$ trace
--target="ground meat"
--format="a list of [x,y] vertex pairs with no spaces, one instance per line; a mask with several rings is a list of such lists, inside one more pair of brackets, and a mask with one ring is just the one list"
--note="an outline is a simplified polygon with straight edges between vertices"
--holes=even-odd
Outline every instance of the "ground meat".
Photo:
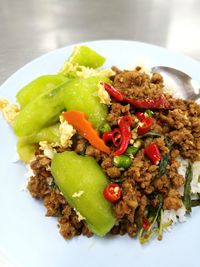
[[65,222],[64,224],[60,224],[59,226],[60,230],[59,231],[62,236],[66,239],[70,239],[74,236],[77,235],[77,232],[74,226],[69,222]]
[[86,149],[87,140],[84,138],[80,136],[78,137],[77,138],[75,144],[74,151],[78,154],[84,154],[84,153]]
[[[180,156],[180,154],[179,150],[175,149],[172,149],[171,152],[171,158],[174,159]],[[178,165],[178,167],[179,167],[179,166]]]
[[184,127],[181,131],[175,130],[176,131],[171,131],[168,136],[170,137],[174,144],[176,144],[179,148],[180,153],[184,158],[188,158],[192,160],[193,161],[199,160],[200,158],[200,150],[199,150],[195,139],[191,132],[185,128]]
[[87,155],[95,158],[97,162],[99,161],[106,156],[104,153],[90,145],[89,145],[86,150],[85,154]]
[[44,204],[47,210],[46,216],[54,216],[58,217],[58,222],[59,230],[61,234],[65,239],[69,239],[76,235],[84,234],[88,237],[92,236],[91,232],[86,225],[85,222],[79,220],[77,214],[68,204],[58,188],[54,184],[50,171],[47,171],[51,160],[43,156],[42,151],[37,151],[36,159],[31,163],[31,167],[35,174],[35,176],[30,177],[27,188],[33,197],[42,199]]
[[65,202],[65,206],[62,211],[61,214],[58,219],[58,225],[60,229],[60,233],[62,234],[65,239],[69,239],[76,235],[78,235],[82,234],[88,236],[86,237],[90,237],[93,235],[86,225],[84,221],[80,221],[75,211],[66,203]]
[[170,171],[169,174],[170,179],[174,188],[177,189],[181,187],[184,183],[184,177],[176,172]]
[[143,196],[141,197],[139,203],[138,216],[141,218],[144,216],[146,208],[148,204],[148,200],[146,196],[145,195],[141,195]]
[[111,110],[107,117],[107,120],[111,126],[113,126],[117,125],[120,117],[126,115],[130,115],[129,111],[130,109],[130,105],[126,105],[124,106],[118,103],[113,103],[111,107]]
[[126,181],[122,183],[123,196],[121,200],[115,205],[114,204],[113,210],[117,218],[120,219],[126,216],[131,223],[135,222],[134,221],[134,217],[135,211],[138,206],[138,196],[139,192],[136,190],[134,185],[131,179],[127,179]]
[[41,174],[42,171],[46,171],[46,166],[48,166],[50,162],[50,159],[44,156],[42,156],[38,155],[37,159],[31,162],[30,165],[31,168],[35,174],[39,174],[37,173]]
[[115,215],[119,220],[119,224],[118,225],[113,227],[111,231],[112,234],[125,234],[126,232],[132,237],[136,235],[137,229],[137,221],[138,215],[136,218],[135,214],[139,215],[139,217],[143,217],[145,212],[146,207],[148,203],[146,196],[141,194],[135,187],[134,182],[130,179],[128,179],[122,183],[123,196],[121,200],[113,206],[113,211]]
[[180,129],[184,127],[191,126],[191,123],[189,119],[188,118],[188,114],[185,110],[185,112],[180,109],[175,109],[171,111],[170,110],[167,116],[162,114],[160,115],[160,119],[164,122],[168,124],[170,126],[176,129]]
[[151,79],[151,83],[158,84],[163,84],[163,80],[162,76],[158,73],[153,73]]
[[158,133],[163,134],[164,134],[164,130],[162,126],[157,123],[155,123],[151,126],[151,130]]
[[115,73],[116,74],[120,74],[118,73],[122,72],[118,67],[114,66],[111,68]]
[[182,157],[190,159],[192,161],[196,161],[200,160],[200,106],[195,103],[195,102],[191,100],[187,101],[179,99],[171,99],[172,106],[175,108],[167,113],[162,111],[158,116],[160,121],[163,125],[164,131],[177,147]]
[[127,97],[132,98],[138,98],[140,99],[149,97],[150,98],[154,98],[155,96],[159,96],[163,94],[162,88],[163,86],[163,82],[158,73],[152,77],[152,79],[146,74],[142,71],[134,70],[132,71],[125,71],[121,72],[115,76],[113,85],[120,90],[125,93]]
[[112,159],[113,158],[108,157],[106,158],[102,161],[101,166],[103,170],[107,170],[109,168],[113,166]]
[[116,235],[123,235],[127,233],[130,235],[128,236],[134,237],[136,235],[138,228],[137,230],[137,225],[135,223],[131,224],[133,223],[128,223],[127,220],[121,220],[119,224],[114,226],[111,230],[111,234]]
[[170,180],[168,176],[166,175],[164,175],[160,177],[155,179],[154,182],[154,184],[155,188],[162,192],[163,188],[167,189],[167,192],[169,188],[171,183],[170,184]]
[[153,179],[156,177],[157,173],[157,168],[159,168],[155,165],[152,165],[149,159],[145,158],[143,150],[140,150],[137,154],[133,160],[133,162],[130,168],[128,169],[127,174],[130,177],[144,190],[147,187],[149,187]]
[[62,208],[62,207],[66,202],[64,198],[60,193],[60,191],[56,188],[54,187],[50,192],[50,193],[45,196],[44,195],[43,201],[44,199],[44,204],[47,209],[46,217],[47,216],[57,216]]
[[114,166],[112,167],[110,167],[106,169],[106,171],[107,175],[111,178],[119,178],[121,175],[120,169]]
[[181,200],[179,192],[174,189],[171,189],[168,194],[168,196],[164,199],[164,203],[163,208],[166,209],[174,209],[176,210],[182,207],[182,200]]
[[33,197],[37,198],[41,198],[41,199],[45,197],[46,195],[50,193],[51,189],[49,187],[47,182],[46,177],[45,177],[41,175],[36,175],[38,176],[34,176],[30,177],[27,188]]
[[187,105],[187,109],[189,114],[189,116],[197,117],[200,118],[200,105],[198,104],[193,100],[189,100],[184,103]]
[[165,139],[164,141],[164,137],[160,137],[162,138],[156,138],[154,141],[157,145],[162,155],[165,155],[169,153],[169,149],[167,145],[166,144]]

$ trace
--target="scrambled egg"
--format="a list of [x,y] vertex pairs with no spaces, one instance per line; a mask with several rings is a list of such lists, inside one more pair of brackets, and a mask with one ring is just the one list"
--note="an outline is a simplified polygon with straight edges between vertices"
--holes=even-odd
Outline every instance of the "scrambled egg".
[[40,149],[44,151],[44,154],[47,158],[52,159],[54,155],[56,152],[55,148],[54,147],[59,145],[57,144],[50,144],[46,141],[42,141],[40,142],[39,143]]
[[18,114],[20,110],[18,105],[17,104],[13,104],[8,101],[9,100],[4,99],[0,99],[0,111],[2,111],[2,113],[7,122],[12,126],[14,122],[16,117]]
[[71,74],[73,76],[77,76],[81,78],[86,78],[94,76],[101,75],[108,77],[108,78],[115,75],[115,72],[111,69],[110,68],[102,70],[90,68],[89,67],[81,66],[77,64],[73,64],[69,61],[66,61],[60,70],[59,73],[64,74],[62,75],[67,75]]
[[71,140],[72,136],[76,133],[76,131],[73,127],[73,126],[68,123],[61,114],[60,118],[60,122],[61,122],[59,129],[60,135],[60,142],[62,147],[70,147],[72,145],[72,141]]
[[111,105],[111,100],[109,95],[102,85],[100,84],[98,84],[98,89],[99,87],[97,94],[100,99],[100,103],[106,104],[107,105]]
[[81,215],[80,212],[78,212],[74,207],[74,212],[75,210],[77,217],[78,215],[78,220],[79,222],[86,219],[86,218]]

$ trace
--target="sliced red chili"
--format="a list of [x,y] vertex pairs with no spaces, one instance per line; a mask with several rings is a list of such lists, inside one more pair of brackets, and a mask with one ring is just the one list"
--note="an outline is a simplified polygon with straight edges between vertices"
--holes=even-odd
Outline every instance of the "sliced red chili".
[[112,141],[115,146],[118,147],[121,145],[122,141],[122,137],[121,132],[119,128],[115,128],[112,132]]
[[169,109],[171,105],[170,104],[164,95],[161,95],[160,97],[152,99],[148,98],[140,100],[130,99],[126,98],[125,101],[129,103],[133,106],[137,108],[148,109]]
[[100,84],[101,84],[108,93],[108,94],[120,102],[122,102],[124,99],[124,94],[123,94],[118,90],[111,85],[105,82],[101,82]]
[[139,128],[138,126],[137,130],[138,135],[143,135],[149,131],[153,123],[153,118],[152,118],[148,117],[150,118],[145,118],[141,121],[141,125],[139,125]]
[[118,150],[114,152],[114,156],[116,156],[124,154],[129,144],[131,137],[131,130],[132,118],[129,116],[125,116],[121,118],[119,122],[119,126],[121,134],[121,140],[122,138],[121,144]]
[[143,217],[142,220],[142,227],[146,232],[150,226],[150,223],[147,217]]
[[127,116],[123,116],[120,121],[119,124],[120,126],[120,123],[125,123],[129,126],[131,126],[133,120],[132,119],[130,116],[126,115]]
[[141,121],[146,118],[145,117],[145,116],[143,112],[136,112],[135,116]]
[[104,142],[108,142],[108,141],[112,140],[113,134],[112,130],[111,132],[104,132],[102,137],[103,137]]
[[164,95],[161,95],[160,97],[152,99],[148,98],[140,100],[138,100],[126,98],[124,94],[122,93],[117,89],[111,85],[107,83],[103,82],[99,83],[101,84],[108,93],[108,94],[114,98],[119,102],[125,102],[129,103],[133,106],[137,108],[148,109],[168,109],[172,106],[170,104]]
[[103,194],[106,200],[113,203],[119,200],[121,196],[122,192],[122,191],[120,187],[117,183],[111,183],[104,189]]
[[153,143],[151,144],[144,149],[144,152],[147,157],[155,164],[157,165],[159,162],[161,158],[161,155],[159,150],[157,144]]

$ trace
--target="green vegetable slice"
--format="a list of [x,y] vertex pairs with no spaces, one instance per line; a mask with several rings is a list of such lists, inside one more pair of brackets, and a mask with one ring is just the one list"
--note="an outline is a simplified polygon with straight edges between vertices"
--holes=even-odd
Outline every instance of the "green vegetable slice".
[[35,134],[42,129],[54,124],[59,121],[59,117],[60,113],[64,110],[76,110],[84,112],[88,118],[89,121],[93,124],[95,128],[98,128],[105,123],[106,118],[107,114],[107,108],[104,104],[100,103],[99,99],[96,93],[98,89],[98,83],[102,81],[109,81],[109,79],[103,76],[95,76],[85,79],[77,78],[69,82],[67,82],[45,93],[40,95],[22,110],[19,113],[14,123],[14,131],[17,136],[22,137],[29,135]]
[[103,192],[104,188],[108,185],[108,181],[104,173],[101,168],[93,158],[86,156],[80,156],[73,152],[65,151],[67,152],[56,154],[54,157],[51,164],[51,169],[55,182],[63,194],[69,204],[79,212],[85,219],[87,223],[90,230],[97,235],[104,236],[113,226],[115,222],[115,219],[112,213],[111,206],[109,202],[104,199]]
[[32,101],[40,95],[45,92],[52,89],[65,82],[70,79],[62,75],[45,75],[40,77],[39,77],[29,83],[25,86],[18,92],[16,96],[17,100],[20,105],[21,108],[23,108]]
[[191,183],[193,176],[193,172],[192,165],[189,161],[188,166],[186,172],[185,178],[184,191],[183,202],[186,209],[187,213],[190,213],[191,211]]

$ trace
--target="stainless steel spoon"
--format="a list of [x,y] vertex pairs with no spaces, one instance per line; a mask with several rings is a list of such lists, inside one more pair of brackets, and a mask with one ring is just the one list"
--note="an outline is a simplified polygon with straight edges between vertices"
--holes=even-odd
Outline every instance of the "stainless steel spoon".
[[176,95],[185,99],[192,99],[199,103],[200,103],[200,85],[187,74],[179,70],[170,67],[162,66],[156,66],[151,69],[153,73],[160,73],[163,77],[164,80],[169,86],[172,91],[175,91],[175,95]]

